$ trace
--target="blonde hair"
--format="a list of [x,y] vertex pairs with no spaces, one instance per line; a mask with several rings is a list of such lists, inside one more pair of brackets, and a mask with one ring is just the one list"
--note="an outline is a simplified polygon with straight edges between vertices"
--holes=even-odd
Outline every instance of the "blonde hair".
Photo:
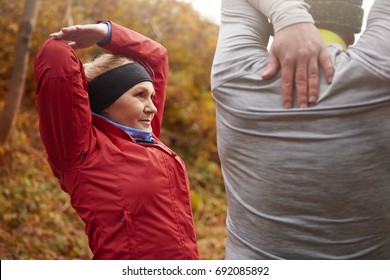
[[104,53],[93,60],[89,62],[84,64],[85,75],[86,75],[88,81],[92,80],[96,77],[110,70],[125,64],[132,63],[134,63],[134,61],[126,57],[122,56],[115,55],[107,53]]

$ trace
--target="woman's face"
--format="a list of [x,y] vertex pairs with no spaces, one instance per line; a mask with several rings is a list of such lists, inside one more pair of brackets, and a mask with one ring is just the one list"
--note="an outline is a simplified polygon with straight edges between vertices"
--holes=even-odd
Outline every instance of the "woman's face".
[[102,111],[102,115],[119,124],[142,130],[151,130],[151,122],[157,110],[152,100],[155,94],[154,88],[152,83],[148,81],[144,81],[134,86],[122,95],[111,105]]

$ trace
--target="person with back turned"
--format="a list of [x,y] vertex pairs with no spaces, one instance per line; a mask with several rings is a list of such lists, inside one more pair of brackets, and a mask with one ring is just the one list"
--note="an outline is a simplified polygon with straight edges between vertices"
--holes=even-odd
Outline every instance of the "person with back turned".
[[[355,34],[360,32],[363,17],[362,0],[320,1],[316,0],[296,1],[308,9],[328,46],[328,50],[335,70],[331,84],[321,73],[318,99],[314,105],[299,108],[298,100],[293,100],[292,108],[286,109],[281,101],[281,82],[280,75],[270,81],[261,78],[267,65],[269,55],[267,49],[268,40],[273,31],[260,0],[222,0],[222,14],[219,38],[212,69],[211,84],[216,105],[218,150],[225,184],[228,204],[227,221],[226,259],[390,259],[390,27],[390,2],[386,0],[376,0],[369,14],[366,30],[352,47]],[[291,22],[299,21],[299,16],[291,15]]]

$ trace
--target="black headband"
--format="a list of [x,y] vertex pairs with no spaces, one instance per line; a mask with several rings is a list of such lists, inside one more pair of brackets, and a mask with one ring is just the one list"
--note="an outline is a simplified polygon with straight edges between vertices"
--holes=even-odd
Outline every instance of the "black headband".
[[123,94],[132,87],[141,82],[148,81],[153,82],[153,81],[147,71],[138,63],[129,63],[110,70],[98,76],[88,83],[89,88],[88,92],[89,96],[91,110],[96,113],[99,113],[113,103]]

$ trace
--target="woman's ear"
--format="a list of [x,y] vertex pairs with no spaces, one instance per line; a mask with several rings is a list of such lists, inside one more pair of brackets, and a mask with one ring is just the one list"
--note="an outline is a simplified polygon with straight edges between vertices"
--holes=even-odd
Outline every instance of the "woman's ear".
[[108,107],[104,109],[100,112],[101,115],[107,117],[109,114],[109,107]]

